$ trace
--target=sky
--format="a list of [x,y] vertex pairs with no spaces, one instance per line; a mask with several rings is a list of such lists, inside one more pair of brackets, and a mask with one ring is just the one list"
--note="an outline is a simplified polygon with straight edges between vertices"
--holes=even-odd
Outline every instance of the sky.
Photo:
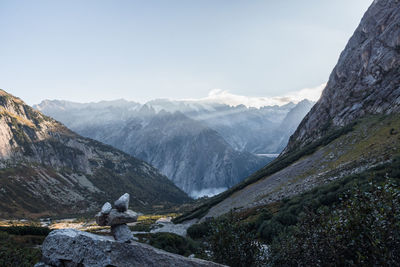
[[72,0],[64,1],[42,0],[0,0],[0,88],[21,98],[29,104],[39,103],[42,99],[60,99],[83,102],[117,99],[121,98],[141,102],[157,98],[192,99],[231,95],[251,99],[263,97],[274,99],[291,95],[302,98],[301,92],[311,93],[307,88],[319,88],[326,82],[338,58],[372,0],[262,0],[141,0]]

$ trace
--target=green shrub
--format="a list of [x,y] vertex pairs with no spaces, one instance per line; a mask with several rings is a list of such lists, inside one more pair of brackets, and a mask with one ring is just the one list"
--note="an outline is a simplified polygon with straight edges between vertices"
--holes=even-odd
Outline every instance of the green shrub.
[[187,229],[187,232],[188,236],[194,239],[197,239],[202,238],[209,235],[210,231],[210,224],[208,223],[203,223],[199,224],[194,224]]
[[276,220],[283,225],[288,226],[293,225],[297,223],[297,216],[296,216],[291,213],[287,211],[282,211],[284,212],[279,212],[275,218],[275,220]]
[[50,232],[51,231],[48,227],[30,226],[12,226],[8,227],[0,227],[0,232],[7,232],[8,234],[17,235],[30,235],[47,236]]
[[259,215],[255,222],[254,227],[255,229],[259,229],[262,224],[266,221],[270,220],[273,216],[271,212],[267,209],[264,208]]
[[25,244],[17,243],[8,233],[4,232],[0,232],[0,266],[8,266],[13,267],[11,266],[19,267],[32,266],[40,260],[41,254],[39,249],[26,246]]
[[270,264],[274,266],[347,266],[351,265],[362,266],[396,266],[400,260],[400,187],[393,182],[388,181],[382,185],[369,183],[367,190],[359,186],[348,193],[349,198],[338,204],[335,209],[321,208],[314,212],[310,209],[296,226],[289,231],[283,233],[272,243],[271,250]]
[[262,239],[268,243],[271,243],[273,239],[281,233],[282,230],[283,232],[284,227],[281,223],[275,220],[267,220],[269,221],[265,221],[260,227],[258,231],[259,234]]
[[196,243],[192,240],[172,233],[156,233],[148,235],[148,243],[153,246],[160,249],[173,253],[185,256],[188,256],[197,252],[197,247]]
[[262,251],[260,243],[256,241],[256,235],[249,228],[249,224],[241,223],[239,218],[232,211],[224,218],[215,220],[210,223],[211,225],[210,237],[207,241],[208,245],[205,249],[210,252],[209,259],[219,263],[225,264],[229,266],[253,266],[258,264],[260,260]]

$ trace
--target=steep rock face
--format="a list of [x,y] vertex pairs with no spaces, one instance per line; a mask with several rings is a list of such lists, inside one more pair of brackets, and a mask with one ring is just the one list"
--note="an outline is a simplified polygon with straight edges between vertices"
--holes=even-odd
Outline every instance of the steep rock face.
[[288,112],[284,119],[280,124],[277,132],[277,136],[276,140],[279,141],[275,144],[277,148],[276,151],[281,152],[287,145],[288,141],[290,137],[295,131],[302,120],[305,116],[311,109],[315,103],[305,99],[300,102],[293,108]]
[[179,112],[171,113],[163,111],[148,119],[136,118],[122,123],[118,122],[102,125],[84,128],[80,132],[95,139],[101,140],[128,153],[146,161],[160,169],[160,171],[168,177],[179,187],[186,192],[196,197],[202,194],[218,190],[223,190],[239,182],[248,175],[267,163],[268,159],[257,157],[249,153],[237,151],[231,148],[217,132],[207,127],[202,123],[193,120]]
[[25,105],[23,101],[1,90],[0,95],[0,217],[17,216],[38,216],[47,214],[78,213],[91,211],[109,195],[116,197],[127,190],[133,196],[132,205],[139,209],[149,208],[154,204],[181,203],[189,198],[180,190],[154,168],[148,164],[111,147],[90,139],[84,138],[72,132],[58,122]]
[[364,16],[359,26],[343,52],[320,99],[300,124],[284,152],[271,163],[253,174],[242,183],[231,189],[211,199],[206,203],[175,221],[201,217],[205,218],[219,216],[233,209],[240,210],[262,205],[267,205],[312,189],[316,186],[329,183],[337,179],[356,174],[372,168],[389,164],[400,155],[400,57],[399,53],[400,37],[400,2],[396,0],[375,0]]
[[361,22],[342,53],[332,73],[320,99],[304,119],[290,140],[285,152],[291,151],[321,137],[326,131],[335,127],[343,126],[357,118],[370,114],[388,114],[400,111],[400,2],[396,0],[375,0],[365,14]]

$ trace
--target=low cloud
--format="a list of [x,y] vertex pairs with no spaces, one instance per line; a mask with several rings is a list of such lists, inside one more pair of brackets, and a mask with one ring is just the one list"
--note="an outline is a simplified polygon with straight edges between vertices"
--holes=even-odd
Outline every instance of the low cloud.
[[206,196],[211,197],[220,193],[227,190],[229,188],[222,187],[224,188],[220,187],[222,188],[210,188],[199,190],[195,190],[191,192],[190,193],[189,195],[193,198],[195,199]]
[[263,97],[251,97],[240,95],[233,94],[226,90],[218,89],[214,89],[210,91],[207,97],[199,99],[190,99],[185,101],[198,101],[211,102],[225,104],[233,106],[242,105],[249,107],[254,107],[259,108],[265,106],[284,105],[290,102],[297,103],[305,99],[313,101],[317,101],[320,97],[322,92],[326,85],[327,84],[322,84],[318,86],[313,88],[305,88],[300,90],[287,93],[281,96]]

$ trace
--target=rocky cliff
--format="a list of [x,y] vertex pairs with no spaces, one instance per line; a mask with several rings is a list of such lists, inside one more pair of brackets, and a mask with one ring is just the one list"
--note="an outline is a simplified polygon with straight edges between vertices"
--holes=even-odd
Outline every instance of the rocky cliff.
[[400,2],[396,0],[375,0],[363,17],[360,24],[347,44],[330,76],[329,80],[321,98],[307,115],[291,138],[285,151],[286,153],[321,138],[325,133],[333,128],[345,126],[354,120],[369,114],[383,114],[398,113],[400,109]]
[[242,183],[210,200],[190,213],[176,220],[179,221],[196,217],[215,217],[234,209],[238,210],[267,205],[312,189],[317,186],[329,183],[337,179],[356,174],[391,162],[400,155],[400,11],[400,0],[375,0],[367,11],[360,24],[341,55],[338,62],[320,99],[300,124],[283,153],[275,160],[249,177]]
[[1,90],[0,95],[0,217],[28,217],[73,213],[77,211],[90,212],[107,197],[105,192],[115,197],[127,190],[132,196],[132,206],[139,210],[162,204],[168,205],[180,203],[188,200],[187,195],[179,189],[156,169],[148,164],[111,147],[90,139],[81,137],[68,129],[60,123],[40,113],[27,105],[21,100]]

